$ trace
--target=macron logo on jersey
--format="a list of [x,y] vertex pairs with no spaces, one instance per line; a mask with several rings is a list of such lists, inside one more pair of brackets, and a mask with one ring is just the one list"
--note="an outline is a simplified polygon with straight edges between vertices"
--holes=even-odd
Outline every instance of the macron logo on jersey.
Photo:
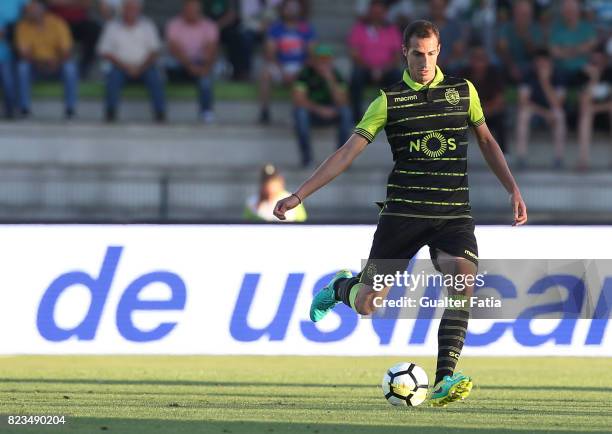
[[411,95],[407,96],[401,97],[396,97],[394,98],[394,102],[398,102],[411,101],[415,100],[419,97],[416,95]]

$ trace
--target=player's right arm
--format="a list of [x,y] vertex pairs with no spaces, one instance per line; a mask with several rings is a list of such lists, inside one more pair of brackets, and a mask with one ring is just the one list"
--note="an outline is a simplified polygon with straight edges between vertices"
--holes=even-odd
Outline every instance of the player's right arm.
[[357,126],[354,133],[345,144],[323,162],[316,170],[299,188],[294,194],[278,202],[274,210],[274,215],[281,220],[285,220],[285,213],[296,207],[309,196],[330,182],[348,168],[357,157],[386,125],[387,117],[387,96],[381,91],[381,95],[372,102],[361,121]]
[[281,220],[285,220],[285,213],[290,210],[296,207],[309,196],[330,182],[347,169],[358,155],[366,148],[369,142],[365,138],[358,134],[353,134],[344,145],[324,161],[315,171],[298,189],[293,195],[279,201],[276,205],[274,211],[274,215]]

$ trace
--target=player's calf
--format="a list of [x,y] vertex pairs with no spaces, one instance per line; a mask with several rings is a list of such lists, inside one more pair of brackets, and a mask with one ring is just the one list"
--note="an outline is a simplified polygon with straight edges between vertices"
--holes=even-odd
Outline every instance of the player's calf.
[[[461,354],[466,336],[470,314],[469,307],[462,307],[454,308],[448,307],[443,313],[438,330],[438,353],[435,377],[435,384],[442,383],[446,377],[454,378],[453,374]],[[462,282],[467,282],[466,276],[475,276],[477,269],[476,264],[468,259],[451,255],[438,249],[433,259],[436,267],[440,272],[447,275],[462,276]],[[447,289],[450,297],[457,299],[465,299],[473,293],[473,285],[464,285],[460,288],[448,287]]]

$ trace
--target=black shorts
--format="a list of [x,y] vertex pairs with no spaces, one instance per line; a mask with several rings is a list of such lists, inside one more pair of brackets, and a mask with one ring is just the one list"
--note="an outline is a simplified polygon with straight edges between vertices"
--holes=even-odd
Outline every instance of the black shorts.
[[430,257],[435,261],[438,249],[453,256],[465,258],[478,265],[478,250],[475,236],[473,219],[469,218],[441,219],[406,217],[381,214],[374,237],[368,261],[361,275],[361,282],[371,285],[374,274],[394,274],[405,270],[409,262],[423,246],[428,245],[430,249]]

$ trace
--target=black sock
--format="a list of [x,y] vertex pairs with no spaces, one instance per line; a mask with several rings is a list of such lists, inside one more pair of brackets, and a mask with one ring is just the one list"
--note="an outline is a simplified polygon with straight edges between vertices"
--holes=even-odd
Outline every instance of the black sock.
[[335,282],[334,287],[335,296],[336,300],[341,301],[348,306],[351,307],[349,299],[350,291],[352,287],[360,281],[360,277],[358,276],[348,278],[343,278],[339,279]]
[[438,331],[438,354],[436,375],[434,385],[442,380],[444,376],[453,374],[462,350],[466,334],[469,318],[469,311],[461,310],[446,309],[442,317]]

